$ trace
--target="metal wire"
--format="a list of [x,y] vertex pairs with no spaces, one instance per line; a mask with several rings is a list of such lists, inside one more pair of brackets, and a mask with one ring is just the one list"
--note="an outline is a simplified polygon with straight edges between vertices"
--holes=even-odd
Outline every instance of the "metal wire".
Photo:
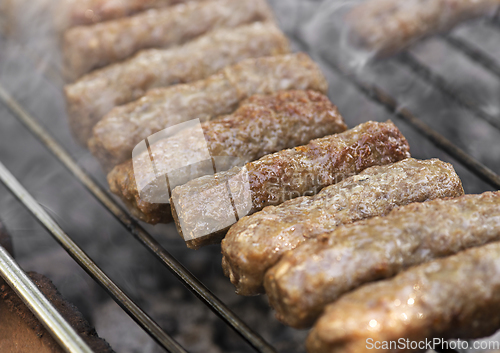
[[229,325],[258,352],[265,353],[276,353],[276,350],[237,316],[217,297],[168,252],[143,228],[112,198],[80,167],[57,141],[29,114],[0,86],[0,98],[17,119],[21,121],[28,129],[97,199],[132,233],[137,240],[145,246],[190,290],[198,297],[215,313]]
[[442,36],[443,40],[449,45],[464,54],[472,60],[480,65],[484,68],[492,73],[500,79],[500,66],[495,60],[478,48],[472,44],[455,36],[446,34]]
[[[354,74],[337,62],[320,54],[320,57],[331,69],[351,83],[364,94],[375,102],[385,107],[390,113],[403,120],[438,147],[456,159],[467,168],[482,180],[486,182],[495,188],[500,190],[500,176],[495,173],[478,161],[456,146],[450,141],[427,125],[422,121],[416,117],[407,108],[401,108],[398,102],[388,94],[375,85],[370,84],[361,80]],[[311,53],[311,50],[305,41],[303,41],[299,35],[295,35],[294,38],[298,44]],[[459,353],[454,349],[443,349],[436,347],[435,350],[438,353]]]
[[[332,69],[341,76],[349,81],[363,93],[368,97],[386,108],[391,113],[405,121],[438,147],[444,150],[474,172],[478,177],[500,189],[500,177],[461,150],[443,136],[442,136],[413,115],[406,108],[398,109],[399,105],[394,99],[377,87],[361,81],[353,74],[339,64],[320,55],[321,59]],[[435,347],[436,353],[459,353],[451,348],[445,351]],[[302,46],[308,48],[306,43],[301,40],[300,37],[294,37]]]
[[188,353],[167,334],[163,331],[159,325],[144,312],[111,280],[65,232],[60,227],[39,204],[16,179],[0,161],[0,180],[7,188],[37,219],[53,236],[77,263],[97,282],[101,285],[126,312],[149,334],[164,348],[173,353]]
[[93,353],[90,348],[67,322],[38,288],[29,277],[19,266],[16,262],[4,248],[0,246],[0,274],[8,284],[46,328],[53,337],[66,352],[71,353]]
[[434,72],[428,67],[421,63],[418,59],[408,52],[403,52],[394,59],[401,64],[407,67],[417,75],[431,85],[437,88],[455,102],[475,115],[479,117],[500,131],[500,118],[491,115],[478,107],[476,103],[472,101],[467,97],[463,97],[453,89],[447,80],[440,75]]
[[[496,189],[500,189],[500,176],[495,173],[490,169],[455,145],[445,137],[440,134],[415,116],[407,108],[400,108],[401,106],[396,100],[377,86],[360,80],[355,74],[333,59],[322,53],[317,53],[322,61],[324,61],[331,69],[351,83],[369,98],[381,105],[392,114],[403,120],[411,126],[430,141],[437,147],[444,151],[454,158],[481,179]],[[312,52],[311,48],[302,39],[298,34],[292,36],[300,46],[308,52]]]
[[500,189],[500,176],[495,173],[487,167],[455,145],[445,137],[440,134],[411,113],[407,108],[400,108],[400,104],[392,97],[377,86],[361,81],[355,74],[351,73],[339,64],[323,58],[330,67],[357,87],[362,92],[371,99],[385,107],[390,113],[403,120],[428,139],[436,146],[444,151],[457,160],[482,180],[492,186],[496,189]]

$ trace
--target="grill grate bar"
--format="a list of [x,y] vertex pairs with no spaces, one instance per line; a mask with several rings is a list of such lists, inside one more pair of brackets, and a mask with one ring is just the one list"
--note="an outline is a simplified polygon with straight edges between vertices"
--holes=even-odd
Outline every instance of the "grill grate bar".
[[484,68],[492,73],[500,79],[500,65],[492,58],[474,45],[455,36],[446,34],[442,36],[443,40],[449,45],[459,51],[460,51],[468,57],[473,61],[476,62]]
[[301,48],[309,53],[318,55],[320,59],[339,75],[347,80],[369,98],[379,104],[385,107],[387,111],[409,124],[413,128],[425,137],[437,147],[449,154],[482,180],[492,186],[496,189],[500,189],[500,176],[461,149],[415,116],[407,108],[400,108],[400,104],[392,97],[377,86],[363,81],[355,74],[332,58],[329,58],[327,54],[322,53],[318,53],[311,49],[307,43],[301,38],[300,34],[293,34],[292,37]]
[[85,172],[53,137],[27,112],[0,86],[0,98],[17,119],[23,123],[27,128],[78,180],[81,184],[85,186],[103,206],[107,208],[137,240],[145,246],[192,292],[206,305],[232,328],[259,353],[276,353],[276,350],[234,313],[216,296],[167,251],[142,227],[105,191]]
[[60,227],[53,219],[16,179],[0,161],[0,180],[7,188],[37,219],[52,235],[54,238],[83,269],[111,295],[116,302],[152,337],[164,348],[173,353],[188,353],[166,333],[162,329],[156,322],[144,312],[114,283]]
[[439,75],[423,64],[411,54],[407,52],[403,52],[397,56],[395,60],[401,64],[407,67],[417,75],[431,85],[437,88],[455,102],[464,108],[468,110],[488,123],[500,131],[500,119],[489,114],[477,106],[478,105],[466,97],[463,97],[454,90],[446,79]]
[[4,248],[0,246],[0,272],[1,276],[23,301],[30,310],[40,321],[47,329],[64,350],[69,353],[92,353],[92,351],[73,328],[69,324],[47,299],[31,279],[20,267],[16,262]]
[[482,180],[492,186],[496,189],[500,189],[500,176],[495,173],[487,167],[455,145],[445,137],[440,134],[411,113],[407,108],[400,108],[400,104],[392,97],[377,86],[362,81],[354,74],[349,71],[333,60],[329,60],[325,57],[321,58],[336,72],[349,81],[355,86],[364,94],[371,99],[385,107],[387,111],[406,122],[440,149],[444,151],[461,163]]
[[[332,69],[350,82],[365,95],[377,103],[385,107],[387,111],[403,120],[441,149],[456,159],[481,179],[497,189],[500,189],[500,176],[495,173],[475,159],[456,146],[451,142],[416,117],[406,108],[400,109],[397,101],[378,87],[362,81],[354,74],[350,72],[340,65],[332,60],[327,59],[324,55],[320,55],[321,59]],[[435,347],[436,353],[457,353],[457,351],[450,349],[445,350]],[[303,46],[305,43],[298,39]]]

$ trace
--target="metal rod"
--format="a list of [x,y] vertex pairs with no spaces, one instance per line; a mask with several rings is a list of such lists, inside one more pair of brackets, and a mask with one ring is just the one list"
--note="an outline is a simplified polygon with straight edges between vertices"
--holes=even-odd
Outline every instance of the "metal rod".
[[[500,176],[455,145],[450,141],[416,117],[407,108],[400,108],[400,104],[388,94],[375,85],[362,81],[352,72],[333,59],[329,58],[324,53],[316,53],[330,68],[350,82],[364,94],[371,99],[381,105],[392,114],[406,122],[436,146],[447,153],[454,158],[482,180],[495,188],[500,190]],[[311,52],[308,44],[301,39],[300,35],[295,34],[293,37],[304,50]]]
[[166,333],[121,290],[88,256],[60,227],[16,179],[0,161],[0,180],[12,194],[16,196],[19,200],[37,219],[53,236],[77,263],[84,268],[91,277],[98,282],[129,315],[149,334],[164,348],[173,353],[188,353]]
[[449,45],[458,50],[464,54],[472,60],[480,65],[484,68],[492,73],[500,79],[500,65],[492,58],[474,45],[464,40],[452,35],[447,34],[442,36],[443,40]]
[[487,167],[455,145],[445,137],[440,134],[411,113],[407,108],[400,108],[400,104],[392,97],[377,86],[362,81],[354,74],[350,72],[332,60],[327,60],[322,58],[330,67],[357,87],[362,92],[371,99],[385,107],[390,113],[403,120],[438,147],[457,160],[482,180],[492,186],[496,189],[500,189],[500,176],[495,173]]
[[[333,60],[328,58],[324,55],[319,55],[322,60],[332,69],[350,82],[365,95],[382,106],[391,113],[402,119],[438,147],[446,152],[456,159],[484,181],[500,190],[500,177],[489,169],[460,149],[443,136],[438,133],[417,118],[406,108],[400,109],[396,100],[383,91],[378,87],[362,81],[354,74]],[[297,34],[293,37],[302,47],[310,49],[306,43]],[[434,349],[439,353],[457,353],[457,351],[452,349],[445,350],[437,347]]]
[[198,297],[215,313],[220,317],[251,345],[257,351],[263,353],[275,353],[276,350],[237,316],[217,297],[168,252],[142,227],[112,198],[80,167],[57,141],[29,114],[0,86],[0,98],[14,115],[19,120],[34,134],[63,165],[105,206],[134,236],[137,240],[145,246],[190,290]]
[[91,349],[65,319],[61,315],[10,255],[4,248],[0,246],[0,274],[8,284],[22,300],[31,311],[47,329],[52,336],[67,353],[92,353]]
[[423,64],[411,54],[407,52],[403,52],[396,57],[395,60],[408,68],[431,85],[436,87],[454,101],[461,106],[482,119],[500,131],[500,117],[495,117],[485,112],[485,111],[478,107],[476,103],[472,101],[467,97],[463,97],[453,89],[449,83],[440,75],[434,72],[429,68]]

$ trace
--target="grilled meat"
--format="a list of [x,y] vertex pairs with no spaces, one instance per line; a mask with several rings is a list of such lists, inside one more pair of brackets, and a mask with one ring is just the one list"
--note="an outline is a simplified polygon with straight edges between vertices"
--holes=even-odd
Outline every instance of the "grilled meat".
[[[65,352],[30,310],[8,285],[0,283],[0,311],[2,315],[0,322],[0,352],[5,353],[12,352],[61,353]],[[31,279],[51,303],[74,329],[88,346],[96,353],[115,353],[106,341],[98,336],[95,330],[82,315],[75,306],[64,299],[50,280],[46,277],[34,272],[29,272],[28,274]]]
[[220,241],[224,234],[237,220],[271,205],[278,205],[289,199],[307,195],[314,195],[324,187],[339,182],[372,166],[392,163],[410,157],[408,142],[392,122],[382,123],[368,122],[338,135],[333,135],[311,141],[308,145],[282,151],[264,157],[257,161],[210,176],[201,177],[173,190],[171,204],[175,209],[173,213],[178,230],[190,248],[196,248],[209,243]]
[[73,80],[94,69],[128,58],[140,50],[150,48],[161,47],[165,48],[184,43],[211,30],[221,28],[232,28],[257,21],[272,20],[272,13],[265,0],[205,0],[207,1],[191,2],[161,9],[154,9],[129,17],[103,22],[88,26],[80,26],[71,28],[64,34],[63,47],[65,67],[65,75],[69,80]]
[[482,245],[489,242],[500,240],[500,192],[477,195],[466,195],[454,199],[429,201],[422,203],[416,203],[393,210],[387,216],[374,218],[338,228],[334,231],[304,243],[292,252],[285,254],[279,263],[267,272],[265,278],[265,288],[272,305],[277,311],[280,320],[294,327],[306,327],[311,326],[327,304],[334,301],[343,294],[370,281],[391,277],[409,267],[441,257],[448,256],[470,247]]
[[[471,339],[489,336],[500,328],[500,318],[497,314],[500,309],[500,243],[496,242],[488,245],[467,250],[456,255],[424,264],[410,269],[391,279],[364,286],[353,292],[348,294],[326,307],[324,315],[316,323],[307,340],[307,352],[312,353],[367,353],[373,351],[367,343],[384,341],[396,343],[400,340],[422,341],[435,338],[446,339]],[[376,352],[401,352],[416,351],[409,348],[388,350],[381,348]],[[498,206],[496,212],[490,215],[499,222]]]
[[93,136],[89,142],[89,147],[92,152],[101,162],[106,170],[131,158],[134,147],[149,136],[166,128],[198,118],[202,123],[218,116],[234,112],[241,101],[255,94],[267,94],[282,90],[296,89],[301,90],[309,89],[325,93],[327,89],[327,82],[317,65],[304,53],[287,55],[245,60],[235,65],[227,67],[206,79],[192,83],[150,90],[145,96],[134,102],[115,108],[100,121],[93,129]]
[[[88,25],[99,22],[111,20],[128,16],[145,10],[152,9],[162,8],[187,2],[192,0],[122,0],[118,1],[102,0],[63,0],[66,4],[68,16],[68,20],[67,27],[71,27],[79,25]],[[197,2],[202,0],[193,0]]]
[[190,1],[202,1],[200,0],[95,0],[3,0],[0,4],[0,8],[13,23],[29,21],[31,17],[37,17],[44,16],[46,21],[50,21],[53,30],[58,33],[75,26],[92,24],[104,21],[116,19],[128,16],[150,9],[162,8]]
[[461,181],[451,165],[435,159],[426,161],[415,160],[410,158],[391,165],[371,167],[362,172],[339,183],[325,188],[316,196],[293,199],[278,206],[270,206],[249,217],[245,217],[232,227],[222,242],[223,264],[224,271],[236,288],[237,293],[243,295],[254,295],[264,292],[263,281],[266,271],[278,262],[285,252],[294,249],[302,243],[323,233],[332,231],[339,226],[367,218],[386,214],[396,207],[415,202],[421,202],[437,198],[461,196],[463,192]]
[[[224,163],[217,163],[216,171],[223,171],[280,150],[304,144],[315,138],[344,131],[347,129],[336,107],[323,95],[314,91],[282,91],[269,95],[256,95],[243,102],[233,114],[200,124],[204,134],[200,137],[194,129],[187,129],[170,138],[159,141],[151,147],[155,156],[155,166],[158,173],[162,175],[189,165],[193,156],[203,155],[208,152],[207,158],[227,156]],[[172,220],[170,205],[166,203],[153,203],[145,200],[160,196],[161,188],[153,182],[140,192],[137,186],[141,180],[146,180],[150,172],[151,164],[149,153],[145,152],[139,156],[114,168],[108,176],[108,181],[112,192],[120,196],[129,207],[134,215],[144,221],[154,224],[159,222],[164,223]],[[181,179],[189,181],[189,175],[198,175],[204,171],[190,168]],[[202,169],[204,164],[198,164],[197,168]],[[173,188],[171,179],[169,187]],[[211,160],[208,166],[213,166]]]
[[500,8],[500,0],[369,0],[358,5],[348,14],[346,19],[350,29],[350,33],[355,43],[369,49],[382,56],[392,54],[405,48],[422,38],[438,32],[446,31],[463,21],[476,18],[481,16],[492,15]]
[[91,135],[93,126],[114,107],[128,103],[141,97],[151,88],[168,86],[175,84],[192,82],[206,78],[227,66],[235,64],[245,59],[285,54],[289,52],[288,41],[282,32],[272,23],[257,23],[230,29],[221,29],[210,32],[184,45],[168,49],[151,49],[142,51],[130,59],[95,71],[83,77],[75,83],[65,87],[65,92],[68,109],[69,119],[73,135],[85,146]]

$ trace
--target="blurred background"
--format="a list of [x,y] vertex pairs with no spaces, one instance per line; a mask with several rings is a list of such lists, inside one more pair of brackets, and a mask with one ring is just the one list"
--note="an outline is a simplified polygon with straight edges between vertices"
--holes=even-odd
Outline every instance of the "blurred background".
[[[187,350],[194,353],[249,352],[254,351],[193,295],[141,245],[119,223],[16,119],[4,104],[0,102],[0,159],[61,226],[117,284]],[[270,0],[280,26],[289,37],[295,50],[307,50],[322,68],[330,83],[329,97],[338,107],[350,128],[368,120],[384,121],[391,118],[409,140],[413,157],[424,159],[436,157],[452,163],[462,179],[466,193],[479,193],[493,189],[458,162],[437,148],[402,120],[368,97],[330,65],[330,60],[341,62],[365,81],[376,84],[397,100],[399,109],[406,108],[416,116],[495,172],[500,174],[500,132],[416,74],[398,56],[366,63],[366,54],[350,50],[342,38],[342,23],[338,14],[352,1]],[[26,271],[31,270],[47,275],[69,301],[75,304],[117,352],[132,353],[154,353],[162,351],[66,253],[5,188],[0,184],[0,217],[12,235],[17,260]],[[105,177],[96,160],[73,140],[68,128],[60,76],[57,71],[60,64],[57,40],[44,35],[43,22],[30,22],[34,30],[31,35],[13,40],[4,33],[0,37],[0,84],[57,139],[76,160],[106,188]],[[220,246],[210,246],[197,251],[188,250],[172,225],[144,226],[154,237],[239,316],[281,352],[303,353],[307,332],[290,329],[277,322],[265,296],[249,298],[236,296],[232,285],[222,272]],[[420,42],[409,50],[412,56],[446,79],[451,87],[500,122],[500,79],[446,41],[440,35]],[[500,66],[500,25],[486,19],[467,23],[453,30],[451,35],[484,50]]]

